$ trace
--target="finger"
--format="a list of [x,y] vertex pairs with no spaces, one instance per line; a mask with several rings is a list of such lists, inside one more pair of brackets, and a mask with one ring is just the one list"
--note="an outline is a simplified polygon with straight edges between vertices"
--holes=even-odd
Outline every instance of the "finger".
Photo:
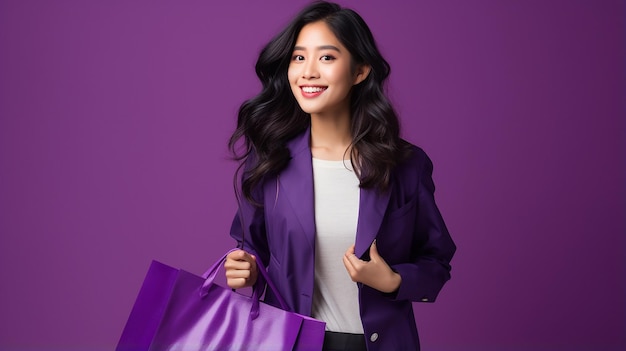
[[226,258],[226,262],[231,261],[243,261],[251,263],[251,264],[256,262],[256,258],[254,255],[250,254],[243,250],[237,250],[228,254]]
[[247,261],[243,260],[227,260],[224,265],[225,270],[249,270],[252,268],[253,264]]
[[227,285],[232,289],[237,289],[242,288],[246,286],[247,280],[242,278],[236,278],[234,279],[227,279]]
[[343,260],[343,262],[347,272],[351,278],[351,280],[356,281],[355,279],[356,277],[356,271],[352,263],[348,258],[348,256],[344,255]]
[[250,278],[251,274],[250,270],[227,270],[225,274],[227,279],[242,279],[247,280]]
[[253,265],[249,262],[244,260],[228,260],[224,263],[224,267],[226,271],[231,270],[250,270],[252,266]]
[[364,262],[357,257],[354,253],[354,250],[349,249],[344,256],[344,259],[345,263],[349,264],[351,268],[352,276],[353,276],[357,275],[360,270],[362,269]]
[[244,256],[241,260],[249,264],[250,264],[251,267],[255,267],[252,269],[255,269],[256,265],[256,257],[253,255],[246,252],[244,252]]
[[347,262],[346,259],[353,255],[354,255],[354,245],[351,245],[345,252],[343,258],[344,259],[344,263]]
[[243,260],[246,254],[247,253],[243,250],[236,250],[231,252],[226,256],[227,260]]
[[355,253],[355,246],[354,244],[352,245],[346,250],[345,255],[347,256],[351,255]]
[[253,276],[256,277],[256,258],[254,255],[250,254],[243,250],[235,250],[227,255],[224,265],[227,284],[230,288],[236,289],[245,287],[249,285]]
[[[233,289],[243,288],[250,285],[250,278],[252,277],[252,273],[249,268],[239,269],[235,269],[231,267],[227,267],[225,273],[226,280],[228,286]],[[249,263],[244,261],[232,261],[236,265],[250,267]]]
[[351,270],[354,269],[354,265],[352,263],[349,259],[350,256],[347,254],[343,256],[343,262],[346,267],[346,268]]

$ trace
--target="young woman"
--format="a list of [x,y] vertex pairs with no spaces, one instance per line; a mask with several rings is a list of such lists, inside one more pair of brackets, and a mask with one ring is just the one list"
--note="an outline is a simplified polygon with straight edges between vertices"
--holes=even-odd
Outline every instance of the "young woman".
[[[262,83],[262,92],[241,106],[236,129],[230,140],[230,149],[241,162],[236,188],[242,197],[230,232],[242,249],[229,254],[225,266],[228,286],[238,288],[259,284],[256,260],[262,260],[271,278],[291,310],[326,321],[325,350],[420,350],[412,306],[412,301],[433,302],[443,285],[450,277],[450,261],[456,249],[434,200],[431,162],[423,151],[400,138],[398,118],[384,93],[383,85],[389,74],[389,66],[378,50],[369,28],[357,13],[332,3],[318,2],[307,7],[261,51],[255,70]],[[268,290],[264,301],[276,305],[276,297]]]

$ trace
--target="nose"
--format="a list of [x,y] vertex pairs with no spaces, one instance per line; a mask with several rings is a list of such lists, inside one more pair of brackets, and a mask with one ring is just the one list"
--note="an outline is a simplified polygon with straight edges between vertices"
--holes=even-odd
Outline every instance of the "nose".
[[313,60],[309,60],[303,65],[302,78],[307,79],[312,79],[319,78],[319,73],[318,71],[316,62]]

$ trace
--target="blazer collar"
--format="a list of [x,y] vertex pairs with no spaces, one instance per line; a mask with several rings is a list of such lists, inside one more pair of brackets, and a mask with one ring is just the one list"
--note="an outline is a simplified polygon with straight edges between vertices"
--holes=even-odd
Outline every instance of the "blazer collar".
[[[315,223],[314,200],[312,157],[309,145],[310,135],[310,127],[305,132],[291,140],[288,144],[292,157],[289,165],[280,175],[278,180],[286,195],[289,199],[296,216],[302,227],[308,242],[315,247]],[[368,250],[370,246],[375,239],[383,220],[390,197],[390,191],[381,193],[374,189],[360,189],[360,203],[356,235],[355,254],[361,258]]]

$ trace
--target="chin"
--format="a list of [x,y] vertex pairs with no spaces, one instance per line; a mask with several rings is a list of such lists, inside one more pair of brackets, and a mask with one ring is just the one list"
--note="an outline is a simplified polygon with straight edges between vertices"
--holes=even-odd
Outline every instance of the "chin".
[[312,109],[303,109],[304,112],[310,115],[315,114],[320,114],[324,112],[322,110]]
[[310,114],[320,113],[321,111],[320,109],[315,107],[299,104],[299,106],[305,113]]

